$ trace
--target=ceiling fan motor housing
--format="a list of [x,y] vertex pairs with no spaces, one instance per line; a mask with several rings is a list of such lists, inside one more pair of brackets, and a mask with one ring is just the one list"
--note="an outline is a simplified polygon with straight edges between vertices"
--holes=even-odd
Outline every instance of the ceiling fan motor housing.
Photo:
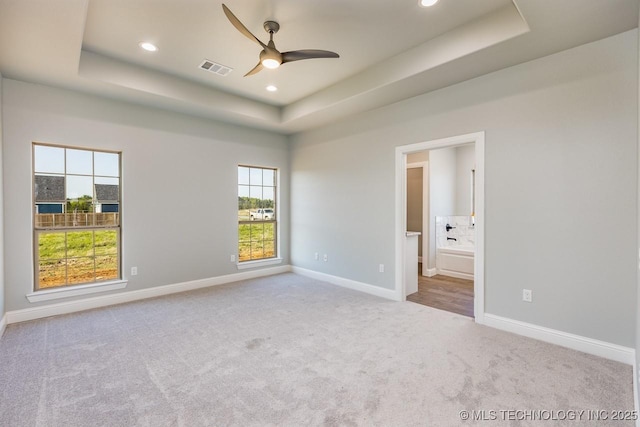
[[263,25],[264,28],[266,32],[270,34],[274,34],[278,32],[280,28],[280,26],[277,22],[273,21],[265,21]]

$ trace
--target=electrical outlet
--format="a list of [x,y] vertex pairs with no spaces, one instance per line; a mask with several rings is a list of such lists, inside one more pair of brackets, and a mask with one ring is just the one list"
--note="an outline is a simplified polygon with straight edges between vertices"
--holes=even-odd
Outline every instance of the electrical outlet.
[[131,276],[136,276],[138,273],[138,271],[137,267],[131,267]]
[[523,289],[522,299],[526,302],[532,302],[532,291],[527,289]]
[[236,261],[236,257],[235,254],[231,254],[230,257],[230,262],[234,262]]
[[316,261],[319,260],[319,253],[317,252],[315,252],[314,257]]
[[328,261],[328,256],[329,255],[325,254],[323,256],[323,261],[326,262]]
[[384,273],[385,266],[383,265],[385,264],[379,264],[379,271],[380,273]]

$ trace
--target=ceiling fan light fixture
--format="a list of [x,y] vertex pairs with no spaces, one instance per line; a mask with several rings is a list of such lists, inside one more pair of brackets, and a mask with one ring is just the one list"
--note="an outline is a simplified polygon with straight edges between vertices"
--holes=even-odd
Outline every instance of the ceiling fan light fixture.
[[282,57],[279,52],[272,48],[265,48],[260,54],[260,62],[262,66],[268,69],[276,69],[281,65],[282,61]]
[[271,69],[275,69],[279,67],[281,63],[277,60],[272,58],[266,58],[261,61],[263,66],[266,68]]
[[434,5],[439,1],[437,0],[420,0],[420,6],[425,7],[430,7]]

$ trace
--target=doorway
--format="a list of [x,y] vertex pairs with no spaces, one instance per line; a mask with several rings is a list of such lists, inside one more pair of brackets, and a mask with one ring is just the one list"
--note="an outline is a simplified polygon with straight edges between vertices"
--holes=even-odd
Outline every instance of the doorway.
[[[476,323],[482,323],[484,318],[484,132],[468,134],[402,146],[396,148],[396,269],[395,285],[396,299],[406,301],[407,267],[407,254],[405,246],[406,242],[407,220],[407,168],[409,155],[426,151],[474,144],[475,148],[474,152],[475,166],[472,176],[475,186],[474,197],[475,208],[473,213],[475,249],[475,255],[472,262],[474,281],[472,285],[473,312]],[[434,244],[429,248],[423,249],[422,257],[424,269],[425,256],[429,256],[433,259],[435,255]],[[426,229],[423,242],[429,239],[429,232],[434,233],[434,229]],[[421,281],[429,278],[420,276]],[[469,282],[463,284],[469,287]],[[461,283],[455,283],[456,287]],[[451,280],[456,281],[456,277]]]
[[[407,231],[422,233],[418,237],[418,276],[406,290],[407,300],[424,305],[474,318],[473,263],[475,249],[474,198],[475,143],[461,145],[407,154]],[[428,165],[433,162],[431,170]]]
[[[406,231],[413,231],[421,233],[418,237],[418,261],[421,263],[429,258],[428,220],[429,216],[429,164],[423,153],[418,153],[419,157],[412,159],[413,161],[407,163],[407,174],[406,178],[407,188],[407,218]],[[419,274],[426,276],[428,273],[427,268]]]

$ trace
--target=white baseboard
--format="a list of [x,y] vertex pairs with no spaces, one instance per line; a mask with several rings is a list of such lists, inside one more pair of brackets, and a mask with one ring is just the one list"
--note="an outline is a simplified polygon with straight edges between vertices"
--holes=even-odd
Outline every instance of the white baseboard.
[[160,286],[144,289],[113,294],[35,307],[7,312],[5,316],[7,324],[15,323],[57,315],[75,312],[149,298],[187,291],[265,276],[283,273],[292,271],[289,265],[250,271],[180,283]]
[[430,277],[432,277],[436,275],[437,273],[437,269],[435,268],[430,268],[426,270],[426,272],[425,276]]
[[6,327],[7,323],[7,316],[5,313],[0,320],[0,338],[1,338]]
[[491,314],[485,313],[482,324],[492,327],[565,347],[612,360],[635,366],[635,349],[577,335],[498,316]]
[[297,274],[333,284],[339,286],[355,290],[380,297],[392,300],[397,301],[398,297],[395,290],[387,289],[360,282],[307,269],[293,266],[291,269],[292,272]]
[[436,268],[436,274],[452,277],[470,280],[474,280],[474,274],[465,273],[461,272],[443,269],[440,269]]

